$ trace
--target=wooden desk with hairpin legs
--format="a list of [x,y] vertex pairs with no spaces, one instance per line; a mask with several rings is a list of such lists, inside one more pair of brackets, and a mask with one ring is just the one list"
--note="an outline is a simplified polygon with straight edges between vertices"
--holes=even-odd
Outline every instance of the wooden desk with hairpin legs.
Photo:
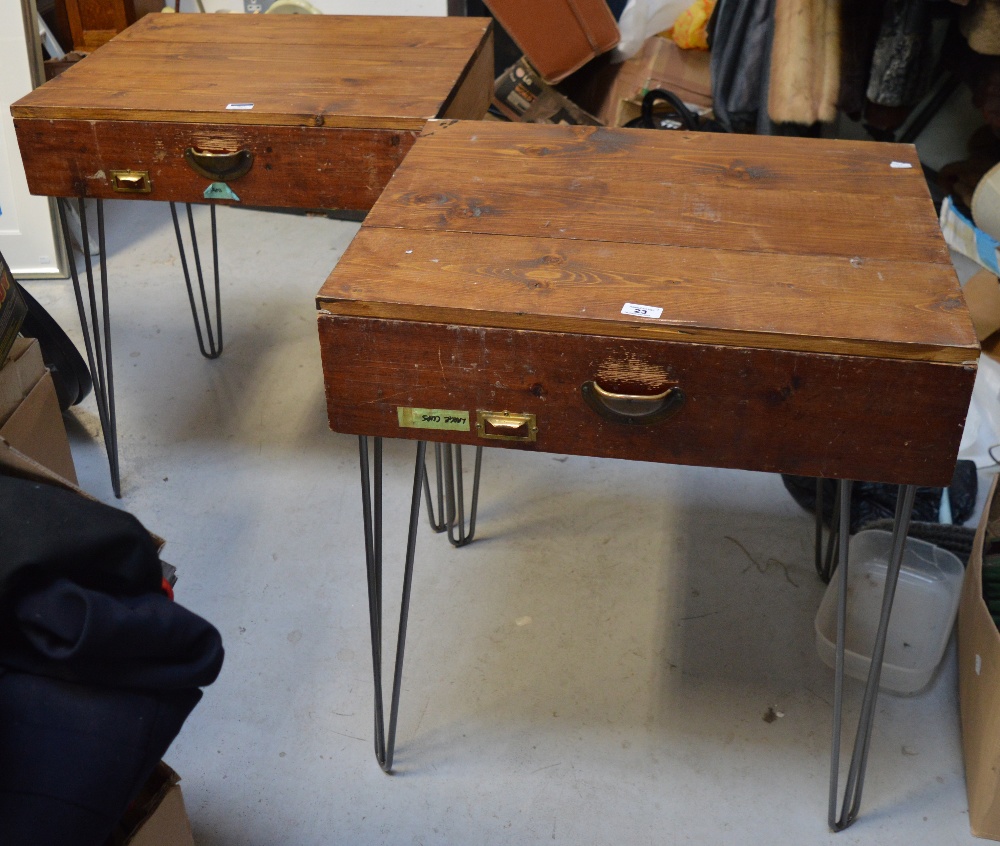
[[[850,482],[840,484],[839,567],[841,594],[828,823],[836,831],[851,825],[858,813],[875,710],[884,643],[915,487],[950,483],[977,367],[978,345],[912,145],[456,121],[430,122],[318,295],[319,329],[331,428],[359,436],[375,682],[375,751],[382,768],[391,770],[427,440],[452,448],[464,444],[886,482],[902,485],[882,614],[843,801],[838,797]],[[381,441],[385,436],[418,441],[395,672],[386,734],[381,672]],[[370,436],[375,438],[374,485],[369,476]],[[448,523],[458,519],[452,483]]]

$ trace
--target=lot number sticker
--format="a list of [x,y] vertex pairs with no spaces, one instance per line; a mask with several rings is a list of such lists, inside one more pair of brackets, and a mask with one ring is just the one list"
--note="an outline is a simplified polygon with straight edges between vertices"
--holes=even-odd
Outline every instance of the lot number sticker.
[[653,319],[657,319],[661,317],[663,309],[659,307],[626,303],[623,307],[621,313],[627,315]]

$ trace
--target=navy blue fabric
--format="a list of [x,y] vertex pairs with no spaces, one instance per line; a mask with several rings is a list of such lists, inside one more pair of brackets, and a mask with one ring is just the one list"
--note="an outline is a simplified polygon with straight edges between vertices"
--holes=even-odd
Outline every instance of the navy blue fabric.
[[102,846],[129,803],[134,798],[203,694],[198,690],[147,693],[79,685],[34,675],[0,671],[0,844],[7,846]]
[[155,542],[137,519],[122,511],[53,486],[0,476],[0,846],[102,846],[203,694],[199,688],[215,681],[223,660],[221,637],[213,625],[169,600],[162,592],[162,571]]
[[206,686],[215,681],[223,663],[222,638],[213,625],[157,592],[133,597],[118,597],[83,587],[63,577],[16,600],[14,607],[14,630],[0,642],[0,666],[83,683],[144,690],[180,690]]
[[120,595],[135,595],[159,590],[162,578],[156,545],[141,523],[132,515],[58,487],[0,475],[0,614],[12,594],[24,587],[47,582],[58,576],[65,576],[84,586]]
[[627,0],[606,0],[607,4],[616,20],[620,20],[623,11],[627,4]]

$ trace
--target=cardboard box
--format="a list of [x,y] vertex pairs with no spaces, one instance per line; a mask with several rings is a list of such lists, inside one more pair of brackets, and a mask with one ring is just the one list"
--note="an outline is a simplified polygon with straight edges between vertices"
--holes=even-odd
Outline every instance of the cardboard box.
[[960,711],[971,831],[976,836],[1000,840],[1000,634],[983,598],[982,577],[984,542],[987,537],[1000,538],[1000,499],[995,478],[978,529],[967,569],[959,608],[958,627]]
[[622,126],[641,115],[641,100],[650,89],[665,89],[675,94],[686,104],[697,107],[701,110],[710,109],[712,105],[710,70],[710,54],[704,51],[680,49],[672,40],[653,35],[644,42],[642,50],[635,56],[621,64],[609,65],[601,70],[592,81],[592,99],[581,100],[581,105],[590,109],[601,122],[609,126]]
[[532,123],[543,123],[577,125],[601,125],[601,121],[585,111],[544,81],[526,58],[522,57],[495,80],[493,103],[500,112],[513,121]]
[[10,356],[0,371],[0,439],[19,452],[75,485],[77,478],[55,387],[42,359],[40,347],[35,339],[18,338],[13,345]]
[[194,846],[192,829],[187,815],[179,782],[181,777],[161,760],[136,799],[128,809],[111,840],[111,846]]
[[19,289],[1,254],[0,256],[0,366],[2,366],[10,351],[20,329],[27,312],[26,304],[20,293]]
[[1000,280],[993,272],[984,269],[973,275],[963,286],[963,293],[979,341],[983,352],[994,359],[1000,361]]
[[940,214],[940,224],[947,246],[971,259],[995,274],[1000,274],[1000,263],[998,257],[999,242],[980,229],[956,208],[950,197],[946,197],[942,204]]

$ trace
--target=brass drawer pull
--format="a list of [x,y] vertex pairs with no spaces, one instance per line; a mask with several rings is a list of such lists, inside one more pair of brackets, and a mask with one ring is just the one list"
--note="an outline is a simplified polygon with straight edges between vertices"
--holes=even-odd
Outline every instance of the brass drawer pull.
[[196,173],[210,180],[226,182],[238,179],[246,174],[252,167],[254,160],[253,153],[245,149],[237,151],[210,151],[188,147],[184,154],[185,160]]
[[591,380],[581,385],[581,392],[585,401],[600,416],[613,422],[632,425],[648,425],[665,419],[676,413],[684,403],[686,398],[683,390],[678,387],[671,387],[659,394],[647,395],[620,394],[607,391]]
[[536,442],[538,429],[535,415],[528,413],[514,413],[507,411],[497,411],[477,410],[477,432],[481,438],[511,441]]
[[136,193],[147,194],[151,192],[151,184],[148,171],[124,170],[114,170],[110,171],[112,189],[117,192],[124,193]]

